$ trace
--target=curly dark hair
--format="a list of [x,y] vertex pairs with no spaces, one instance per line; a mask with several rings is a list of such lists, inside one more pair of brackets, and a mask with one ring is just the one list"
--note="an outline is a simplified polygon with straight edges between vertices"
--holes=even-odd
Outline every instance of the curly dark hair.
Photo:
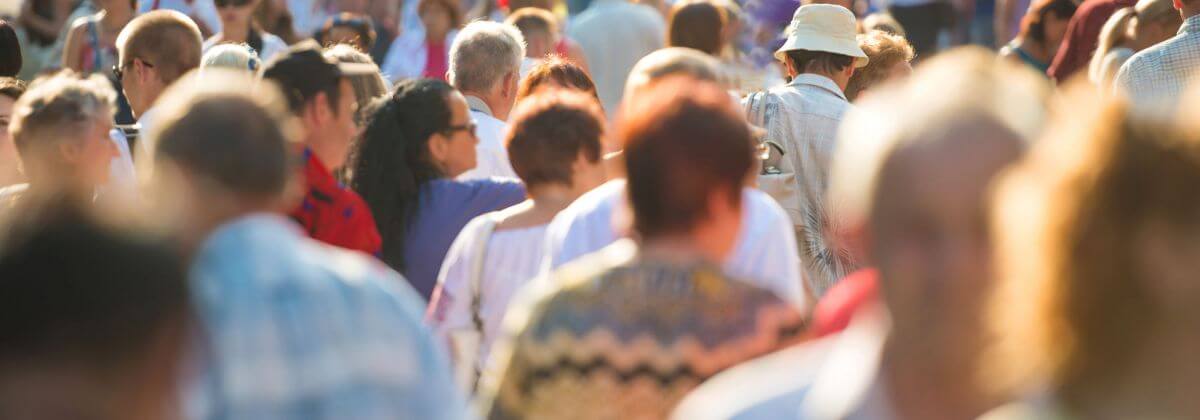
[[383,240],[382,259],[398,272],[404,270],[404,240],[416,211],[420,187],[425,183],[446,176],[434,162],[428,147],[429,139],[435,134],[447,130],[451,123],[450,95],[456,90],[441,80],[421,79],[400,82],[390,96],[375,100],[368,108],[365,130],[351,153],[348,167],[352,169],[348,176],[350,187],[364,199],[372,212]]

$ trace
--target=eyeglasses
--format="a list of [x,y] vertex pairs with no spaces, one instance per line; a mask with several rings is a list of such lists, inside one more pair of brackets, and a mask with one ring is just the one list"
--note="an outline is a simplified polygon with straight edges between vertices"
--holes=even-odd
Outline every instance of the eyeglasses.
[[456,125],[448,127],[443,133],[450,135],[458,131],[467,131],[470,135],[475,136],[478,125],[473,121],[466,124],[460,125]]
[[217,8],[222,8],[231,6],[234,7],[241,7],[250,4],[252,0],[214,0],[214,3]]
[[[114,65],[111,69],[112,74],[116,81],[123,81],[124,69],[133,63],[132,59],[130,62],[124,65],[119,65],[121,64]],[[154,65],[141,59],[135,58],[134,60],[141,61],[143,65],[150,68],[154,68]]]

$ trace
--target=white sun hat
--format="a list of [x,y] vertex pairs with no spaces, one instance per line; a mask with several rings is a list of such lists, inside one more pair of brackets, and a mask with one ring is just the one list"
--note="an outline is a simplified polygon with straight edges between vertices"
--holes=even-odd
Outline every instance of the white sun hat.
[[854,66],[860,68],[867,65],[869,59],[859,46],[856,38],[857,34],[856,18],[851,11],[841,6],[826,4],[812,4],[799,7],[787,29],[788,37],[783,46],[775,52],[775,57],[782,61],[787,51],[802,50],[828,52],[856,58]]

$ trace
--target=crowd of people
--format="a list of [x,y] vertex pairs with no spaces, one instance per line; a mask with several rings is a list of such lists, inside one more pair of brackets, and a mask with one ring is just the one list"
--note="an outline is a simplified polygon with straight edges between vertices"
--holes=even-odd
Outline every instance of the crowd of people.
[[506,0],[27,0],[0,22],[0,419],[987,419],[1200,419],[1191,391],[1200,383],[1190,361],[1200,349],[1200,288],[1192,285],[1200,246],[1200,127],[1185,111],[1200,103],[1200,0],[894,0],[886,3],[858,0]]

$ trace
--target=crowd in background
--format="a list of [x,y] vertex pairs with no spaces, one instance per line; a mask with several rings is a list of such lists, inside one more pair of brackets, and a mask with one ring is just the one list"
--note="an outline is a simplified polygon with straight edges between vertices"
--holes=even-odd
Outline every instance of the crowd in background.
[[26,0],[0,9],[0,419],[976,419],[1198,419],[1200,298],[1196,275],[1200,246],[1200,127],[1186,112],[1200,101],[1200,0],[126,0]]

